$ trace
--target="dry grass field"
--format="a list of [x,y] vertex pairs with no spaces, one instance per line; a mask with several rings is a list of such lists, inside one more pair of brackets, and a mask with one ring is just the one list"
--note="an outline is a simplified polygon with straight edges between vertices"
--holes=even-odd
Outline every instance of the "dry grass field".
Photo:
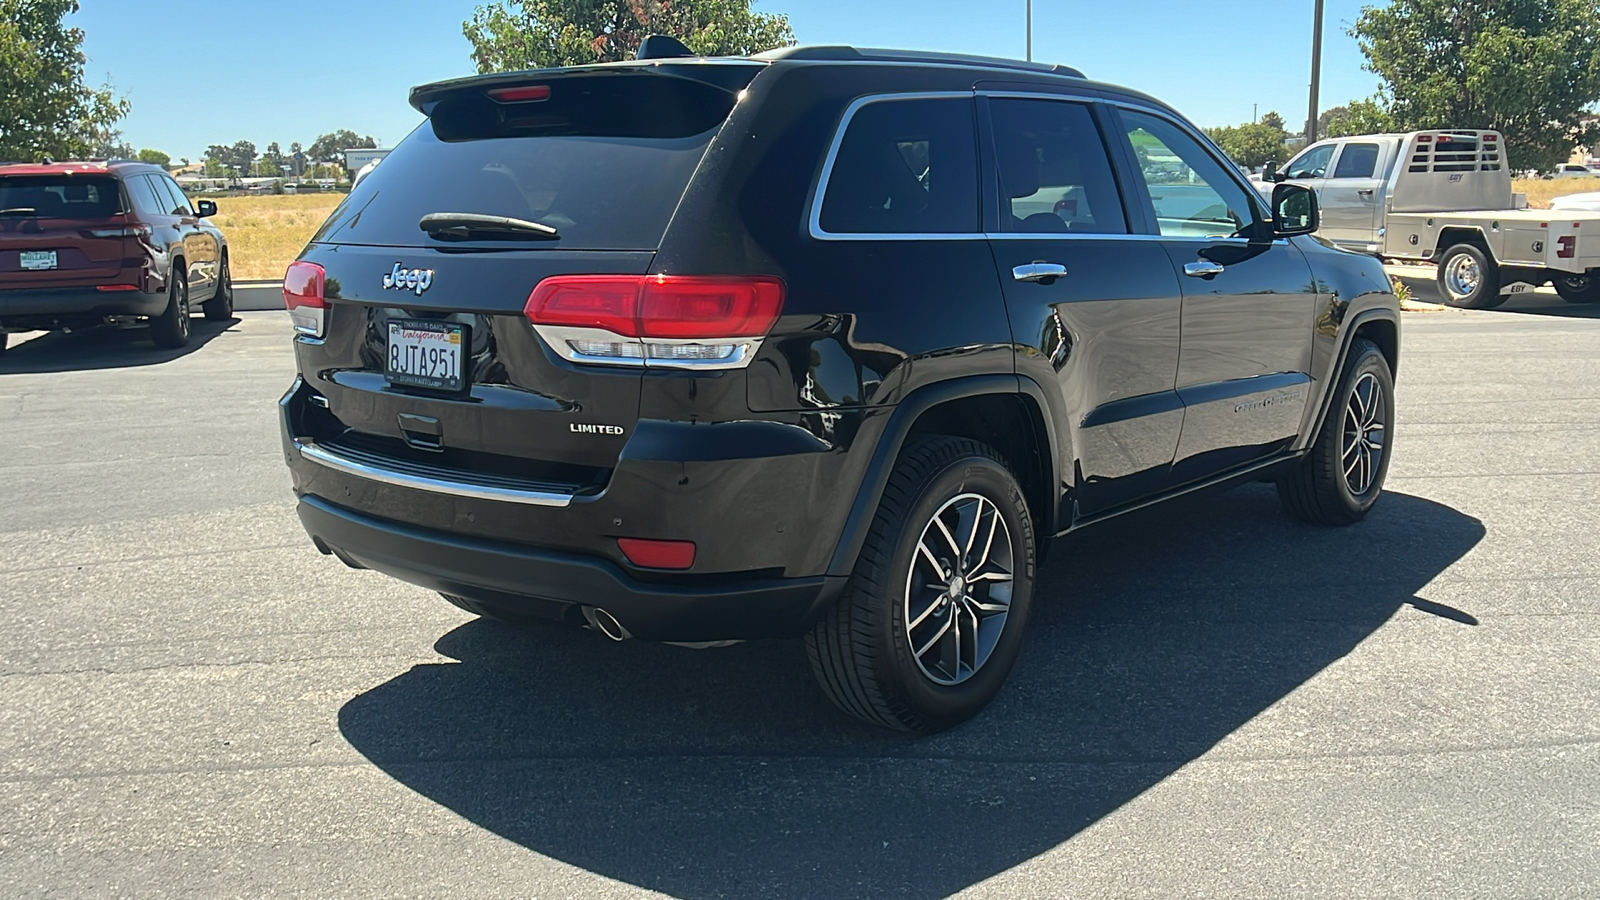
[[345,195],[341,193],[223,197],[215,199],[220,211],[214,220],[229,241],[232,276],[237,281],[281,278],[287,266]]
[[[238,280],[277,279],[345,195],[336,193],[218,198],[219,214],[215,220],[227,236],[231,248],[233,277]],[[1551,199],[1566,194],[1600,190],[1600,178],[1587,179],[1521,180],[1514,182],[1514,190],[1528,193],[1530,207],[1547,208]]]
[[1550,201],[1556,197],[1576,193],[1600,191],[1600,178],[1570,178],[1546,180],[1518,180],[1513,182],[1513,191],[1527,193],[1530,208],[1549,208]]

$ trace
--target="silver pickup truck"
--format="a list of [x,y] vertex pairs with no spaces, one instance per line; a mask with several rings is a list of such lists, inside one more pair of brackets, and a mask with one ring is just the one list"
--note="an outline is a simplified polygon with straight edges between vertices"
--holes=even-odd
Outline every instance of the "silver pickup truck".
[[1570,303],[1600,303],[1600,211],[1528,209],[1525,196],[1513,194],[1503,138],[1495,131],[1438,130],[1407,133],[1342,137],[1313,144],[1276,171],[1269,171],[1261,188],[1269,192],[1273,182],[1293,181],[1310,185],[1319,195],[1322,223],[1318,235],[1342,247],[1403,262],[1436,264],[1440,293],[1451,306],[1492,309],[1507,297],[1549,283]]

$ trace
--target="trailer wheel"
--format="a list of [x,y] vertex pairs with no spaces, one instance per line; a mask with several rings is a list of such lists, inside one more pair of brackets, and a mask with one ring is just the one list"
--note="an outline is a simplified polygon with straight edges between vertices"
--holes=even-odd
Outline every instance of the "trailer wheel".
[[1600,303],[1600,277],[1586,276],[1557,276],[1554,280],[1554,285],[1557,292],[1566,302],[1577,304],[1589,304]]
[[1505,299],[1500,293],[1500,274],[1497,266],[1480,247],[1466,242],[1450,246],[1439,259],[1436,279],[1439,291],[1445,303],[1453,307],[1469,309],[1489,309],[1501,305]]

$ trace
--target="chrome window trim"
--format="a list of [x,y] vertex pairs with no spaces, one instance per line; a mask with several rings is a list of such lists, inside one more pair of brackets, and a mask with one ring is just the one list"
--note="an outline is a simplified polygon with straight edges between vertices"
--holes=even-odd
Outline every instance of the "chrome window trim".
[[294,439],[293,446],[303,459],[332,470],[392,486],[472,499],[559,508],[569,506],[575,495],[552,492],[519,490],[478,485],[393,471],[353,460],[318,445],[314,442]]

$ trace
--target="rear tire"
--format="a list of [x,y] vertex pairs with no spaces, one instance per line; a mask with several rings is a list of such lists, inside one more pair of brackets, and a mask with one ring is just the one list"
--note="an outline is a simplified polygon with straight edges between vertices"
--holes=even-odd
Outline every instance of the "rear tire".
[[924,439],[906,449],[893,470],[850,580],[841,597],[805,637],[809,660],[821,688],[841,710],[871,723],[895,729],[926,733],[948,728],[976,715],[996,696],[1018,655],[1031,604],[1036,552],[1029,511],[1016,479],[995,450],[974,440],[943,436]]
[[1554,286],[1558,294],[1567,302],[1575,304],[1589,304],[1600,303],[1600,277],[1588,276],[1574,276],[1558,275],[1553,280]]
[[1354,340],[1330,407],[1308,454],[1289,472],[1277,479],[1277,488],[1284,510],[1305,521],[1325,525],[1348,525],[1362,519],[1379,498],[1392,453],[1394,422],[1393,381],[1386,358],[1374,343],[1360,338]]
[[223,321],[233,319],[233,292],[228,257],[225,255],[221,257],[217,288],[212,298],[201,305],[206,319],[212,321]]
[[1468,309],[1488,309],[1497,307],[1506,301],[1500,293],[1500,273],[1497,266],[1480,247],[1466,242],[1450,246],[1439,259],[1436,280],[1439,292],[1445,303],[1453,307]]
[[157,347],[172,349],[184,347],[189,343],[191,332],[190,311],[187,284],[181,272],[175,271],[170,279],[169,302],[165,310],[159,315],[151,318],[149,324],[150,336]]

